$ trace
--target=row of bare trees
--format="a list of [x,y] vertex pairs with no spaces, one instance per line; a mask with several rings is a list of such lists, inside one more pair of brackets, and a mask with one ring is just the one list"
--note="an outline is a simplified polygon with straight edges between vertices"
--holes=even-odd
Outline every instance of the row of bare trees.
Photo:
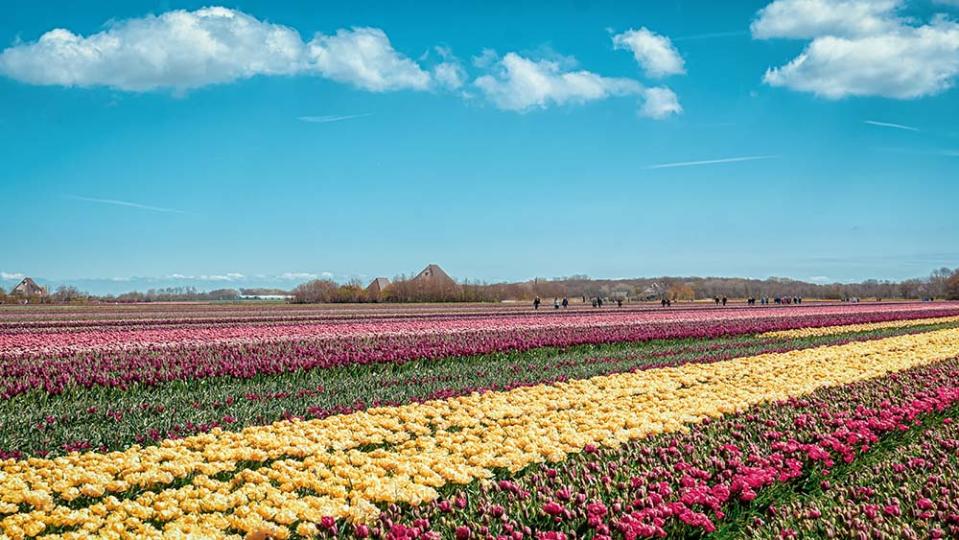
[[[852,298],[959,299],[959,269],[939,268],[924,279],[912,279],[899,282],[872,280],[856,283],[818,284],[783,278],[756,279],[732,278],[669,277],[622,280],[594,280],[582,275],[551,279],[537,279],[525,282],[489,284],[465,281],[461,283],[444,280],[417,280],[399,276],[383,291],[372,295],[357,279],[341,285],[329,279],[309,281],[292,290],[292,301],[298,303],[425,302],[497,302],[505,300],[530,300],[537,296],[546,299],[568,297],[594,297],[651,300],[667,299],[677,301],[726,296],[730,298],[792,296],[838,300]],[[70,286],[61,286],[51,294],[28,299],[9,294],[0,287],[0,303],[18,303],[28,300],[32,303],[79,303],[91,301],[122,302],[194,301],[228,301],[240,299],[241,290],[225,289],[204,292],[191,288],[152,289],[145,292],[132,292],[114,296],[94,296]]]

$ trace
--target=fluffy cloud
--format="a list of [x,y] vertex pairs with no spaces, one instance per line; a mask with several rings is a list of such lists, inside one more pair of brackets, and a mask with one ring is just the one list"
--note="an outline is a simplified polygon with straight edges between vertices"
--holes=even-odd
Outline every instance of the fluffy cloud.
[[751,25],[752,36],[760,39],[775,38],[812,38],[824,35],[851,36],[874,34],[891,30],[900,24],[894,12],[901,6],[901,0],[776,0],[758,12],[757,18]]
[[431,71],[434,80],[437,86],[453,90],[461,88],[466,82],[468,75],[458,58],[454,55],[450,49],[446,47],[439,46],[434,49],[443,61],[433,67]]
[[951,87],[959,72],[959,24],[940,15],[924,25],[915,26],[895,15],[899,2],[887,0],[868,2],[853,0],[777,0],[760,11],[752,26],[753,36],[759,38],[786,37],[813,38],[801,54],[783,66],[768,69],[764,77],[766,84],[810,92],[829,99],[837,99],[849,96],[877,96],[901,99],[909,99],[939,93]]
[[476,78],[475,83],[495,105],[503,109],[520,111],[570,103],[583,103],[618,95],[640,94],[643,86],[630,79],[604,77],[588,71],[563,71],[557,62],[546,60],[532,60],[511,52],[491,66],[493,73]]
[[406,89],[424,90],[430,87],[431,81],[430,75],[415,62],[394,50],[387,36],[382,30],[375,28],[355,28],[350,30],[340,29],[333,35],[318,34],[308,45],[309,66],[324,76],[333,80],[349,83],[362,89],[379,92],[391,90]]
[[[14,45],[0,53],[0,74],[31,84],[73,86],[105,86],[128,91],[146,91],[161,88],[171,88],[179,91],[261,75],[314,74],[372,91],[407,89],[424,90],[432,86],[433,78],[415,62],[396,51],[383,31],[376,28],[342,29],[331,35],[318,34],[307,44],[293,28],[262,21],[239,11],[220,7],[211,7],[193,11],[177,10],[111,24],[103,31],[86,37],[77,35],[65,29],[55,29],[43,34],[37,42]],[[440,84],[449,85],[451,77],[445,67]]]
[[651,77],[661,77],[685,73],[684,61],[668,37],[656,34],[643,27],[638,30],[630,30],[613,36],[613,42],[616,49],[630,50],[647,75]]
[[477,78],[475,84],[493,104],[502,109],[522,112],[537,108],[545,108],[552,105],[579,104],[619,96],[635,96],[641,100],[640,115],[660,119],[683,111],[675,94],[666,87],[647,88],[634,79],[606,77],[584,70],[565,70],[561,62],[550,60],[533,60],[511,52],[497,60],[487,62],[492,73]]
[[644,92],[645,100],[640,109],[640,114],[644,116],[656,119],[660,119],[665,118],[673,114],[678,114],[682,112],[682,108],[676,95],[671,89],[664,87],[647,88]]
[[123,90],[141,91],[164,87],[184,90],[211,84],[228,82],[261,74],[272,75],[290,74],[302,69],[302,41],[296,31],[284,26],[263,22],[237,11],[214,7],[191,12],[179,10],[116,23],[101,32],[85,37],[79,36],[65,29],[55,29],[43,34],[37,42],[12,46],[0,53],[0,73],[31,84],[74,86],[107,86]]

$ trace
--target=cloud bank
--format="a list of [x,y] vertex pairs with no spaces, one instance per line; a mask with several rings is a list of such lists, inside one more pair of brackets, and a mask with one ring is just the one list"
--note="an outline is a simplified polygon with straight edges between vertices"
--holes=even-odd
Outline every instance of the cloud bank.
[[[33,42],[18,43],[0,52],[0,74],[28,84],[74,87],[105,87],[133,93],[167,89],[179,94],[205,86],[228,83],[259,76],[317,76],[371,92],[410,91],[456,91],[466,98],[473,95],[462,88],[478,89],[496,108],[521,112],[555,106],[585,103],[618,96],[636,96],[640,116],[664,118],[683,111],[675,92],[665,87],[649,88],[630,78],[608,77],[569,66],[576,60],[537,59],[511,51],[502,57],[493,54],[475,65],[482,71],[473,81],[458,58],[447,47],[435,46],[415,60],[395,49],[384,29],[369,27],[342,28],[330,34],[317,33],[307,42],[293,28],[253,17],[238,10],[222,7],[209,7],[192,11],[176,10],[107,24],[102,31],[84,36],[59,27],[45,33]],[[684,61],[668,38],[642,28],[613,36],[614,48],[629,50],[647,75],[656,78],[685,73]],[[357,116],[336,117],[301,117],[306,122],[332,122]]]
[[684,61],[668,37],[662,36],[643,27],[638,30],[629,30],[613,37],[614,48],[629,50],[633,53],[635,59],[644,70],[647,76],[656,78],[685,73]]
[[776,0],[759,11],[751,26],[753,37],[759,39],[785,38],[812,39],[803,52],[785,65],[768,68],[763,79],[767,85],[807,92],[829,99],[837,99],[853,96],[875,96],[899,99],[911,99],[940,93],[952,87],[959,72],[959,24],[940,13],[923,25],[899,16],[902,0]]
[[337,30],[333,35],[316,34],[309,42],[304,42],[297,31],[289,27],[260,20],[237,10],[220,7],[211,7],[193,11],[177,10],[109,24],[103,31],[84,37],[61,28],[44,33],[36,42],[17,44],[0,53],[0,74],[31,84],[87,87],[100,86],[137,92],[168,88],[181,91],[258,76],[312,74],[375,92],[405,89],[426,90],[434,85],[434,77],[415,62],[395,50],[383,29],[363,27]]

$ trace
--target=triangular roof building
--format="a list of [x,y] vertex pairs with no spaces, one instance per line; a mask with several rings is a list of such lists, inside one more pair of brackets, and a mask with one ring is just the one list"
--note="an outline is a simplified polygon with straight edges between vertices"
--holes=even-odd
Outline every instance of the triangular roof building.
[[12,289],[11,293],[16,295],[33,296],[42,296],[46,294],[46,290],[29,277],[25,277],[21,282]]

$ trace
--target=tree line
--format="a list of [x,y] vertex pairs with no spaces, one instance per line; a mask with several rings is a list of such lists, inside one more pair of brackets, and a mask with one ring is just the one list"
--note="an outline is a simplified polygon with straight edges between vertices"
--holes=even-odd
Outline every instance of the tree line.
[[726,296],[730,298],[789,297],[815,298],[828,300],[901,298],[908,299],[959,299],[959,269],[939,268],[926,277],[900,281],[868,280],[862,282],[822,284],[775,277],[764,279],[709,277],[672,277],[621,279],[593,279],[582,275],[508,283],[457,282],[444,280],[426,281],[398,275],[384,290],[373,293],[356,280],[341,284],[328,279],[315,280],[301,284],[291,291],[275,289],[223,289],[200,291],[193,287],[178,287],[135,291],[117,295],[92,295],[71,286],[61,286],[49,294],[30,297],[9,293],[0,287],[0,303],[123,303],[197,301],[237,301],[244,297],[267,295],[288,296],[293,303],[438,302],[500,302],[506,300],[531,300],[537,296],[546,299],[568,297],[619,299],[646,301],[665,299],[680,301]]
[[735,298],[798,297],[831,300],[900,298],[909,299],[959,299],[959,269],[940,268],[934,271],[928,277],[899,281],[867,280],[862,282],[822,284],[775,277],[764,279],[709,277],[665,277],[609,280],[595,279],[582,275],[514,283],[448,282],[430,282],[399,276],[383,291],[371,293],[356,280],[342,285],[327,279],[304,283],[292,291],[292,301],[298,303],[425,302],[498,302],[506,300],[531,300],[536,297],[545,298],[572,297],[638,300],[643,301],[667,299],[677,301],[721,297]]

